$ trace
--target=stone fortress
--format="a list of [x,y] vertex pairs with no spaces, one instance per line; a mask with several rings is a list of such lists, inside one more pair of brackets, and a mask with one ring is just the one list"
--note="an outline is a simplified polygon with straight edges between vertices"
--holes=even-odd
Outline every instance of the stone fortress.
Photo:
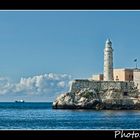
[[91,80],[106,81],[123,81],[128,82],[133,81],[137,87],[140,92],[140,69],[137,68],[137,67],[133,69],[124,68],[118,69],[113,69],[113,54],[112,43],[109,38],[108,40],[107,38],[106,44],[105,42],[104,57],[104,74],[91,75],[93,76],[89,79]]
[[93,75],[91,78],[87,79],[77,79],[73,81],[70,87],[70,91],[66,93],[60,95],[53,103],[53,108],[58,108],[79,109],[129,109],[140,109],[140,70],[136,68],[134,69],[113,69],[113,52],[112,43],[109,38],[106,40],[104,51],[104,74]]

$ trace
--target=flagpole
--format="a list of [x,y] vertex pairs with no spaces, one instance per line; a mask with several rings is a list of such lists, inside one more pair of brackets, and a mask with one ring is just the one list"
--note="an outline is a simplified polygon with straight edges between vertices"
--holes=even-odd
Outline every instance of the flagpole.
[[137,59],[134,59],[135,65],[136,65],[135,69],[137,69]]

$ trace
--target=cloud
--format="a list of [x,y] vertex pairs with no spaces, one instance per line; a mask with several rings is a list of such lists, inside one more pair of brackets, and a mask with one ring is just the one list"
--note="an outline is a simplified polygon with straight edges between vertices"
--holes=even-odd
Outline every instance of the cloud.
[[10,83],[10,80],[8,78],[4,77],[0,77],[0,95],[2,95],[8,93],[12,91],[13,85],[14,84]]
[[17,95],[21,94],[28,95],[40,95],[45,96],[43,95],[50,96],[55,96],[60,93],[68,91],[69,87],[69,80],[70,82],[72,78],[71,75],[64,74],[60,74],[50,73],[48,74],[38,75],[36,76],[24,78],[21,78],[19,82],[15,83],[11,82],[8,78],[2,77],[0,77],[0,95],[7,94],[12,94]]
[[61,88],[62,86],[62,88],[65,87],[65,81],[61,81],[56,85]]

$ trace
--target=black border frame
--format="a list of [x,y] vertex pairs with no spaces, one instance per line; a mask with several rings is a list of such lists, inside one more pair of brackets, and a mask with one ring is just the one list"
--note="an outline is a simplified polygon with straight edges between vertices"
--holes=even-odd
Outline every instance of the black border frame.
[[[140,2],[137,0],[129,1],[131,0],[88,0],[84,1],[78,0],[77,1],[71,0],[54,0],[26,1],[20,1],[22,0],[16,1],[10,1],[2,0],[4,1],[0,1],[0,10],[140,10]],[[44,138],[42,139],[50,138],[54,138],[59,139],[60,137],[63,138],[77,138],[81,137],[86,139],[87,138],[91,139],[92,138],[96,139],[101,138],[107,139],[108,138],[115,138],[115,131],[117,130],[0,130],[0,138],[6,139],[7,138],[14,139],[22,139],[28,138],[33,139],[39,139]],[[140,133],[140,130],[122,130],[127,133],[135,131],[136,133]]]

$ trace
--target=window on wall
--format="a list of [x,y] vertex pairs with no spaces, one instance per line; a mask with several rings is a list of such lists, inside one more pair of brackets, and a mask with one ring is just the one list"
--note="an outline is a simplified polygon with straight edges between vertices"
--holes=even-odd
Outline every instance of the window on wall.
[[124,92],[123,95],[126,96],[128,95],[128,92]]
[[116,81],[120,80],[119,79],[117,75],[116,77]]

